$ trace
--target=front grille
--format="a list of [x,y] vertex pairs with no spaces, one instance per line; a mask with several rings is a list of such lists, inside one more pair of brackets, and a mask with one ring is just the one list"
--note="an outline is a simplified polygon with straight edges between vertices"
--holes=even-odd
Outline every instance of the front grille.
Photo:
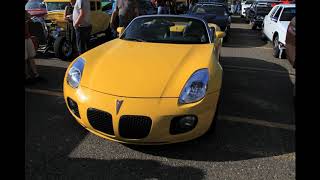
[[77,103],[73,100],[71,98],[67,97],[67,102],[70,109],[73,113],[74,114],[79,118],[80,118],[80,116]]
[[119,121],[119,133],[121,137],[132,139],[139,139],[147,137],[149,133],[151,128],[152,122],[151,118],[145,116],[125,115],[123,117],[122,115]]
[[112,121],[112,115],[108,113],[97,109],[91,108],[90,107],[87,111],[87,117],[89,122],[93,128],[97,130],[110,135],[114,135],[114,133]]

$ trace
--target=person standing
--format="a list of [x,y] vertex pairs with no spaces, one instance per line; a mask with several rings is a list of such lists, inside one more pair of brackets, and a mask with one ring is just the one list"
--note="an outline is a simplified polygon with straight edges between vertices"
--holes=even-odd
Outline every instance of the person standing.
[[166,0],[158,0],[156,1],[157,9],[157,13],[160,14],[167,14],[168,13],[166,5]]
[[72,44],[72,48],[73,46],[76,38],[75,37],[75,29],[74,31],[72,16],[74,7],[76,0],[71,0],[69,4],[65,7],[64,17],[67,22],[66,31],[66,40]]
[[117,0],[117,3],[116,10],[118,14],[119,20],[119,27],[127,27],[130,22],[136,17],[140,15],[139,14],[138,4],[137,0]]
[[88,44],[90,35],[92,30],[92,26],[90,20],[90,5],[89,0],[76,0],[76,2],[74,6],[72,20],[73,18],[73,24],[75,31],[76,37],[76,41],[79,54],[80,55],[87,51],[88,49]]
[[[26,10],[25,13],[25,72],[26,78],[25,80],[27,84],[33,83],[37,81],[42,79],[40,77],[36,67],[34,58],[36,55],[35,45],[33,41],[32,40],[31,35],[29,29],[29,23],[31,23],[31,16]],[[31,72],[32,74],[29,73]]]

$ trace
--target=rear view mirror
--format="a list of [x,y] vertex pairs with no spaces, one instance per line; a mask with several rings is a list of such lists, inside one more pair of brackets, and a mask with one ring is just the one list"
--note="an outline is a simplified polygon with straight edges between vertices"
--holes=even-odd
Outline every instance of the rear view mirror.
[[117,34],[118,32],[119,36],[121,36],[124,30],[124,27],[118,27],[117,30]]

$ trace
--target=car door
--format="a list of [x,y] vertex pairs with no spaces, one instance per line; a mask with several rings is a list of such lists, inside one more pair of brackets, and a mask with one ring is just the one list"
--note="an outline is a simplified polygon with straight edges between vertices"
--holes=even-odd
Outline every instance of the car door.
[[280,6],[275,6],[264,19],[263,31],[266,36],[270,39],[272,38],[271,35],[272,35],[271,32],[271,18],[277,11],[279,7]]
[[278,28],[277,29],[278,25],[279,19],[282,12],[283,8],[281,5],[273,16],[271,16],[270,25],[269,27],[271,32],[270,36],[268,36],[272,41],[273,39],[274,33],[276,32]]

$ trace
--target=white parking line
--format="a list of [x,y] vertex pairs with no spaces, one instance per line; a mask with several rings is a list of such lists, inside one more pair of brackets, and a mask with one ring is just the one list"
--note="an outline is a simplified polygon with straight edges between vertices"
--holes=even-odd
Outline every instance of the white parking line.
[[263,49],[272,50],[274,48],[268,47],[251,47],[254,48],[259,49]]
[[222,120],[238,122],[242,123],[246,123],[250,124],[263,126],[268,127],[278,128],[282,129],[295,131],[295,125],[284,124],[280,123],[271,122],[264,120],[251,119],[247,118],[242,118],[231,116],[226,116],[222,115],[224,116],[219,116],[219,119]]
[[[245,118],[236,117],[232,116],[222,115],[218,117],[221,120],[237,122],[243,123],[256,125],[268,127],[278,128],[288,130],[295,131],[295,125],[291,125],[279,123],[271,122],[265,120],[261,120]],[[63,97],[63,92],[53,91],[46,90],[36,89],[25,88],[26,93],[27,92],[44,95],[54,96]]]
[[55,67],[62,68],[68,68],[68,67],[70,63],[70,62],[63,61],[59,59],[54,58],[52,59],[35,59],[35,61],[36,65],[45,66]]
[[25,88],[25,91],[28,92],[38,94],[53,96],[63,97],[63,92],[55,91],[43,90],[37,89]]
[[[265,71],[278,73],[288,75],[295,76],[295,74],[287,72],[288,71],[280,71],[263,68],[259,68],[247,67],[235,66],[225,65],[221,67],[225,68],[223,69],[226,70],[236,69],[240,70],[255,71]],[[229,68],[231,69],[228,69]]]

